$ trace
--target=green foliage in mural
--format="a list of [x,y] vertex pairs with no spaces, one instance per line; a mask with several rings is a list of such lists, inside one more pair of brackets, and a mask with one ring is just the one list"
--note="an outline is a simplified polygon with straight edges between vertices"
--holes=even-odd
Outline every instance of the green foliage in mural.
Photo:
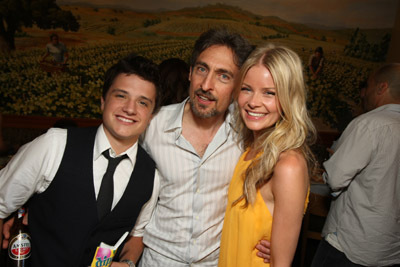
[[116,30],[115,27],[109,26],[107,29],[107,33],[111,35],[115,35],[116,34]]
[[143,27],[147,27],[161,23],[161,20],[159,19],[146,19],[143,23]]
[[391,35],[387,33],[384,35],[379,43],[372,43],[368,42],[367,37],[365,33],[361,32],[358,27],[352,34],[348,45],[346,45],[344,49],[344,53],[349,56],[366,60],[377,62],[385,61],[391,39]]
[[290,36],[287,34],[283,34],[277,33],[277,34],[265,36],[262,36],[263,41],[264,40],[273,39],[285,38],[287,38]]

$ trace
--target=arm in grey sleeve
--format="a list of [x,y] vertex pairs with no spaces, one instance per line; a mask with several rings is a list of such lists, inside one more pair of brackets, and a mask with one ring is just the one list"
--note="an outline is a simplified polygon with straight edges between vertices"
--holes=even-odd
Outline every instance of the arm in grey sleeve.
[[346,188],[358,173],[367,166],[372,156],[374,144],[374,140],[372,139],[369,131],[365,124],[355,123],[353,121],[345,130],[337,143],[335,152],[330,159],[323,163],[326,173],[324,178],[334,192]]
[[58,169],[60,163],[64,152],[66,141],[66,130],[56,129],[50,129],[47,133],[40,136],[31,142],[21,147],[17,153],[6,166],[0,172],[0,218],[5,218],[10,214],[21,206],[25,204],[28,199],[35,193],[40,193],[47,189],[55,174]]
[[148,202],[144,204],[138,217],[136,221],[136,223],[133,229],[130,234],[133,236],[138,237],[142,237],[143,235],[145,226],[149,223],[150,220],[158,200],[159,193],[160,187],[160,179],[158,170],[156,168],[154,179],[153,192],[151,197]]

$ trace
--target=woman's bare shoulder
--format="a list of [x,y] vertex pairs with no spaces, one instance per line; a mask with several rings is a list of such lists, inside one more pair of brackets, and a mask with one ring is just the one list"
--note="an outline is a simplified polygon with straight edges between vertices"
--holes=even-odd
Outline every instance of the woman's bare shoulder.
[[275,167],[275,172],[284,172],[288,174],[292,171],[301,171],[305,169],[307,169],[307,164],[306,160],[301,152],[297,150],[290,150],[281,153]]

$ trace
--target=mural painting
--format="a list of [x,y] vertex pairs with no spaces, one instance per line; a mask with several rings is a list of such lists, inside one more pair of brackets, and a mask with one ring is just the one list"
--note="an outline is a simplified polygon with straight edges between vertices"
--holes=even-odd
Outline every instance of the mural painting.
[[[0,112],[6,114],[80,118],[100,118],[100,101],[102,81],[105,70],[122,57],[132,52],[148,57],[158,63],[169,58],[180,58],[187,62],[194,42],[200,33],[212,27],[222,26],[236,31],[248,38],[252,44],[257,45],[264,42],[271,42],[288,46],[296,51],[302,58],[309,91],[308,106],[319,130],[341,131],[353,117],[360,113],[359,104],[359,90],[371,70],[384,62],[390,42],[397,1],[335,1],[335,7],[316,1],[249,1],[244,4],[237,1],[227,1],[223,4],[209,1],[201,5],[187,1],[180,5],[173,1],[142,1],[101,1],[89,0],[80,2],[68,1],[37,1],[28,6],[9,5],[6,17],[3,13],[0,32],[1,55],[0,60]],[[323,67],[318,72],[312,71],[309,65],[310,60],[320,61],[315,55],[323,56]],[[54,59],[51,54],[52,41],[64,55]],[[0,1],[4,7],[8,1]]]

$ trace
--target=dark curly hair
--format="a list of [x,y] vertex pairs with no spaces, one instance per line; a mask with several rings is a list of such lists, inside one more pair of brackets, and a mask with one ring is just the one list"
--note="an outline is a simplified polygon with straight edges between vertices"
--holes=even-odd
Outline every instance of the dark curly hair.
[[190,65],[192,68],[195,64],[198,57],[203,51],[212,46],[217,45],[225,46],[229,48],[233,51],[235,64],[240,68],[243,63],[253,49],[253,48],[247,40],[240,35],[240,34],[228,31],[226,28],[213,28],[201,34],[197,40],[195,44],[191,57],[190,61]]

